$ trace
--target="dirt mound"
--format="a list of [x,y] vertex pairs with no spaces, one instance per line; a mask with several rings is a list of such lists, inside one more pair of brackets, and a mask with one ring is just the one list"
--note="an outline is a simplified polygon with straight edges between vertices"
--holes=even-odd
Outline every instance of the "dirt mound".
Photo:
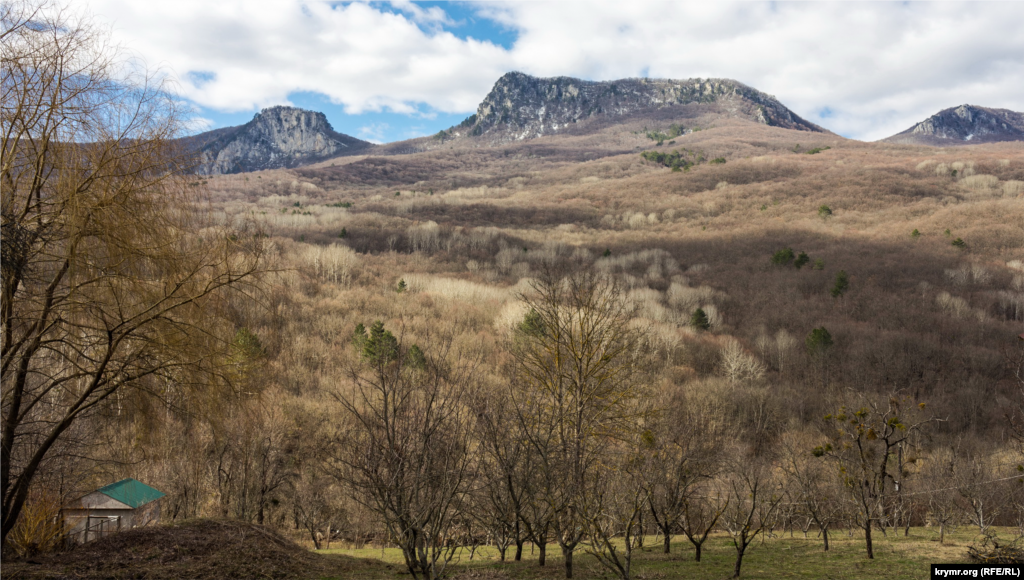
[[150,579],[192,578],[197,580],[235,578],[262,578],[285,579],[315,578],[343,574],[350,563],[345,558],[317,555],[298,546],[268,528],[240,522],[211,520],[196,520],[173,525],[149,527],[123,532],[80,546],[69,552],[38,557],[24,562],[5,563],[4,578],[96,579],[101,578]]

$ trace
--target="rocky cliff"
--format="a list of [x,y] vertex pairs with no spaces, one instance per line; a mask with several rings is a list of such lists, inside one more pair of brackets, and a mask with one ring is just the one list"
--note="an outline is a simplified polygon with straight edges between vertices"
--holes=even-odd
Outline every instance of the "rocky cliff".
[[478,108],[477,113],[452,130],[456,135],[487,136],[493,141],[504,142],[531,138],[562,131],[571,126],[598,116],[622,116],[654,108],[697,103],[719,103],[736,115],[768,125],[807,131],[826,132],[822,128],[799,117],[773,97],[736,81],[725,79],[629,79],[601,82],[586,81],[568,77],[540,78],[517,72],[510,72],[500,78]]
[[1006,141],[1017,141],[1024,140],[1024,114],[1004,109],[997,109],[966,105],[943,110],[907,130],[882,140],[896,143],[943,146]]
[[198,173],[213,174],[235,173],[275,168],[289,168],[316,162],[327,158],[360,153],[374,145],[347,135],[335,132],[323,113],[290,107],[277,106],[262,110],[248,123],[243,126],[220,129],[192,137],[190,141],[199,146],[201,165],[197,168]]

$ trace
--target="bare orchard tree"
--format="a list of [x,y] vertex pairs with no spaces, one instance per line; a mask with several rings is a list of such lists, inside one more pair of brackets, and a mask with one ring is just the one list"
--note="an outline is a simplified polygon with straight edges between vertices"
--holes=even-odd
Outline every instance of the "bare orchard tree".
[[887,501],[897,496],[899,492],[898,485],[908,473],[900,462],[899,457],[910,456],[917,445],[918,434],[938,419],[925,414],[925,403],[916,404],[907,397],[894,392],[881,400],[866,400],[853,407],[844,406],[826,417],[827,443],[814,449],[813,454],[833,461],[833,471],[851,495],[856,507],[854,511],[858,526],[864,531],[867,556],[873,559],[872,529],[886,516],[885,507]]
[[781,505],[785,498],[781,483],[772,471],[772,467],[765,459],[755,458],[736,459],[730,474],[723,482],[719,493],[728,495],[729,503],[722,516],[722,522],[731,537],[737,554],[732,578],[740,578],[742,561],[747,550],[757,537],[770,531],[776,525]]
[[672,535],[680,531],[689,501],[700,483],[714,476],[718,472],[725,432],[724,411],[712,398],[687,391],[677,386],[670,386],[657,406],[663,411],[650,432],[649,444],[641,452],[645,457],[643,476],[647,493],[648,505],[655,524],[663,536],[665,554],[669,554]]
[[178,136],[183,122],[174,96],[110,46],[95,28],[56,5],[39,6],[16,0],[2,3],[2,107],[0,111],[2,226],[2,279],[0,380],[2,387],[0,450],[3,539],[15,525],[35,480],[75,425],[116,394],[135,388],[175,401],[188,396],[190,385],[209,385],[221,362],[231,333],[219,311],[229,292],[241,289],[257,277],[263,262],[263,237],[213,226],[200,211],[198,192],[183,175],[191,169],[191,157],[176,149],[171,139]]
[[422,353],[418,348],[412,353],[378,322],[374,324],[368,336],[355,336],[360,360],[349,367],[349,382],[334,393],[344,411],[343,424],[333,460],[333,473],[356,492],[355,499],[377,514],[385,524],[391,539],[399,545],[412,578],[434,580],[443,577],[458,548],[454,544],[459,516],[470,484],[472,415],[468,402],[475,365],[455,355],[450,336],[436,337]]
[[787,480],[787,487],[797,512],[808,519],[807,527],[812,523],[816,526],[823,541],[823,551],[830,551],[829,530],[845,518],[847,503],[842,483],[831,473],[829,467],[813,456],[809,445],[804,445],[802,440],[789,440],[783,446],[781,466]]
[[599,479],[596,474],[603,455],[613,441],[627,439],[644,421],[646,410],[644,404],[653,365],[644,333],[635,326],[636,308],[613,281],[589,270],[581,270],[563,278],[551,268],[522,297],[528,314],[509,344],[515,364],[510,392],[517,419],[537,461],[540,499],[550,507],[555,535],[563,554],[567,579],[573,576],[573,552],[586,536],[586,514],[580,502],[590,499]]
[[939,526],[939,543],[944,546],[946,534],[953,531],[967,519],[959,492],[957,476],[960,467],[959,463],[960,455],[959,444],[940,448],[934,450],[925,466],[923,475],[934,489],[927,494],[928,508],[928,520],[930,524]]
[[482,392],[473,405],[477,416],[475,437],[478,442],[479,453],[474,508],[475,516],[487,530],[499,551],[501,561],[505,561],[507,549],[515,544],[514,561],[521,561],[524,542],[529,533],[530,523],[526,507],[531,489],[529,485],[530,474],[534,468],[532,456],[511,408],[507,393],[497,389]]
[[599,563],[622,580],[629,580],[634,577],[633,558],[634,552],[640,545],[644,534],[643,515],[648,506],[649,491],[643,476],[645,458],[637,452],[643,444],[642,440],[651,440],[638,433],[633,441],[611,448],[605,462],[607,468],[594,475],[599,480],[581,504],[585,517],[589,541],[585,549],[597,559]]
[[730,504],[730,495],[721,492],[718,482],[711,480],[705,480],[698,483],[692,487],[689,494],[685,497],[682,508],[681,528],[686,537],[694,547],[694,560],[700,563],[702,556],[702,549],[710,535],[715,529]]

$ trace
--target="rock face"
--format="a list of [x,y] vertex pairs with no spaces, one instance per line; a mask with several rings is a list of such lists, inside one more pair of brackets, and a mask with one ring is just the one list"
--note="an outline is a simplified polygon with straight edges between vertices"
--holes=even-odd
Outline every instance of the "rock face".
[[902,132],[882,140],[884,141],[905,144],[935,145],[941,146],[1024,140],[1024,114],[1004,109],[997,109],[966,105],[946,109]]
[[225,174],[276,168],[289,168],[316,162],[327,158],[360,153],[374,145],[347,135],[335,132],[323,113],[290,107],[277,106],[263,110],[245,125],[217,130],[195,136],[190,140],[200,146],[201,165],[196,171],[206,174]]
[[505,142],[531,138],[559,132],[572,125],[596,116],[623,116],[647,109],[683,104],[704,103],[723,103],[736,114],[767,125],[807,131],[826,132],[822,128],[799,117],[771,96],[735,81],[726,79],[626,79],[614,81],[594,82],[567,77],[539,78],[518,72],[510,72],[500,78],[478,108],[477,113],[452,130],[460,134],[489,136],[492,141]]

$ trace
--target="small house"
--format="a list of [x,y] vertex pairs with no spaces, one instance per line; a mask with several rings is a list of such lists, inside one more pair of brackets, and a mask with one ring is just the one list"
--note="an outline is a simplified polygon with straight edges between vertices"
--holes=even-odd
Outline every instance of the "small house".
[[112,533],[159,522],[160,514],[160,500],[165,494],[134,479],[129,478],[100,488],[71,503],[62,511],[69,532],[68,539],[74,543],[84,543]]

